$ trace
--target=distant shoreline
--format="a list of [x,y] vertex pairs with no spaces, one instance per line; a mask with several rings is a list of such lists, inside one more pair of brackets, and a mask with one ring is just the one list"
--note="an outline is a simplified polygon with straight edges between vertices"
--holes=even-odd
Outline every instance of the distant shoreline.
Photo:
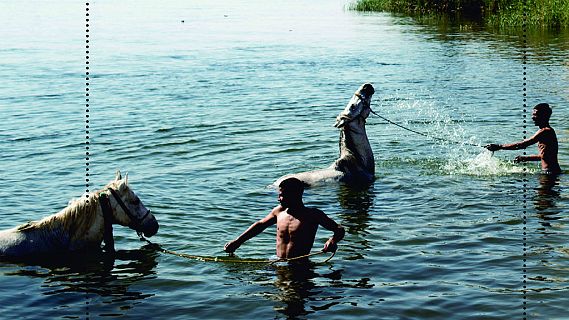
[[358,0],[349,6],[349,10],[362,11],[379,11],[397,13],[423,18],[446,19],[456,19],[462,21],[480,22],[489,27],[508,28],[522,28],[525,22],[526,26],[532,28],[557,29],[569,29],[569,0],[546,0],[538,1],[516,0],[511,1],[505,0],[445,0],[441,1],[427,0]]

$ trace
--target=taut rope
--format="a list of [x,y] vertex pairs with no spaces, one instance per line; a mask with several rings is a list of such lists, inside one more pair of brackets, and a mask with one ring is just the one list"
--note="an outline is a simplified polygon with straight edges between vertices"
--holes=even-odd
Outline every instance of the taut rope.
[[442,141],[455,144],[466,145],[485,148],[484,147],[483,145],[477,144],[457,141],[445,138],[434,136],[429,135],[425,133],[408,128],[388,119],[380,115],[374,111],[370,109],[371,113],[387,122],[403,129],[428,138],[435,140]]
[[[247,260],[243,259],[227,259],[223,258],[192,255],[178,252],[162,248],[160,245],[153,243],[147,239],[143,237],[140,239],[145,241],[149,244],[158,248],[161,252],[169,254],[188,259],[203,261],[219,262],[236,263],[259,263],[271,265],[280,262],[289,262],[306,258],[326,253],[327,252],[321,251],[315,252],[300,256],[292,258],[281,258],[272,260],[254,259],[256,260],[251,259]],[[331,260],[334,256],[336,252],[333,252],[328,258],[320,263],[325,263]]]

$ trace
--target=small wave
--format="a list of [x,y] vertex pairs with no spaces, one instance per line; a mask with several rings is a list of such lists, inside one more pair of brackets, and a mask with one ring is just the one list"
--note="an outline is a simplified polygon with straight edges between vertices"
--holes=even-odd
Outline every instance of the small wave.
[[27,136],[15,137],[7,139],[7,141],[12,142],[29,142],[33,141],[44,140],[48,141],[61,137],[61,133],[55,133],[45,134],[44,133],[40,134],[31,136]]
[[189,57],[185,55],[171,55],[167,56],[167,58],[177,60],[185,60],[189,59]]
[[40,99],[57,99],[63,96],[62,94],[44,94],[42,95],[36,95],[35,98]]

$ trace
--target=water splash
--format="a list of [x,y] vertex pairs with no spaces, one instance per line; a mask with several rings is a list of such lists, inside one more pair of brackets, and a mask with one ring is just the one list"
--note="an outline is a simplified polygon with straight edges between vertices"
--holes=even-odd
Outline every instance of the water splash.
[[[441,166],[441,170],[445,173],[452,175],[462,175],[485,176],[495,176],[515,174],[519,174],[524,172],[523,166],[514,164],[512,161],[503,160],[494,156],[490,151],[483,151],[473,157],[465,157],[458,154],[451,154],[451,157]],[[531,169],[525,171],[527,173],[532,173]]]
[[[420,139],[429,139],[431,153],[438,154],[435,158],[425,155],[415,151],[414,159],[405,162],[418,164],[428,171],[433,171],[437,174],[483,176],[497,176],[523,173],[525,167],[495,156],[485,149],[473,145],[484,146],[481,138],[477,136],[481,121],[470,115],[463,113],[451,102],[442,103],[433,100],[429,97],[416,99],[390,99],[398,102],[391,108],[387,108],[383,110],[391,110],[393,115],[398,117],[400,123],[425,134],[432,138],[416,136]],[[534,168],[526,168],[526,173],[535,173],[540,170]],[[416,156],[422,157],[417,160]],[[406,134],[399,137],[406,137]]]

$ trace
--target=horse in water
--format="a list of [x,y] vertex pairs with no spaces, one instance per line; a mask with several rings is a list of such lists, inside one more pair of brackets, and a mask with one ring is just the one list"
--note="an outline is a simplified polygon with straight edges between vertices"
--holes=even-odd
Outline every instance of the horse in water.
[[371,98],[375,91],[371,84],[367,83],[362,85],[354,94],[343,111],[337,117],[334,126],[342,130],[340,132],[339,145],[340,153],[339,157],[329,168],[293,174],[286,175],[278,179],[275,183],[277,187],[285,178],[294,177],[302,181],[307,185],[314,185],[321,181],[338,181],[350,184],[357,183],[369,183],[373,181],[375,177],[375,165],[373,153],[368,139],[365,127],[366,120],[371,111]]
[[32,221],[14,228],[0,231],[0,259],[33,259],[41,256],[46,257],[84,251],[88,249],[99,249],[104,239],[106,251],[114,251],[114,243],[112,233],[112,223],[127,226],[145,236],[150,237],[157,233],[159,227],[155,218],[143,204],[135,193],[128,187],[128,177],[122,178],[118,171],[116,178],[100,190],[73,201],[65,208],[57,213],[37,221]]

